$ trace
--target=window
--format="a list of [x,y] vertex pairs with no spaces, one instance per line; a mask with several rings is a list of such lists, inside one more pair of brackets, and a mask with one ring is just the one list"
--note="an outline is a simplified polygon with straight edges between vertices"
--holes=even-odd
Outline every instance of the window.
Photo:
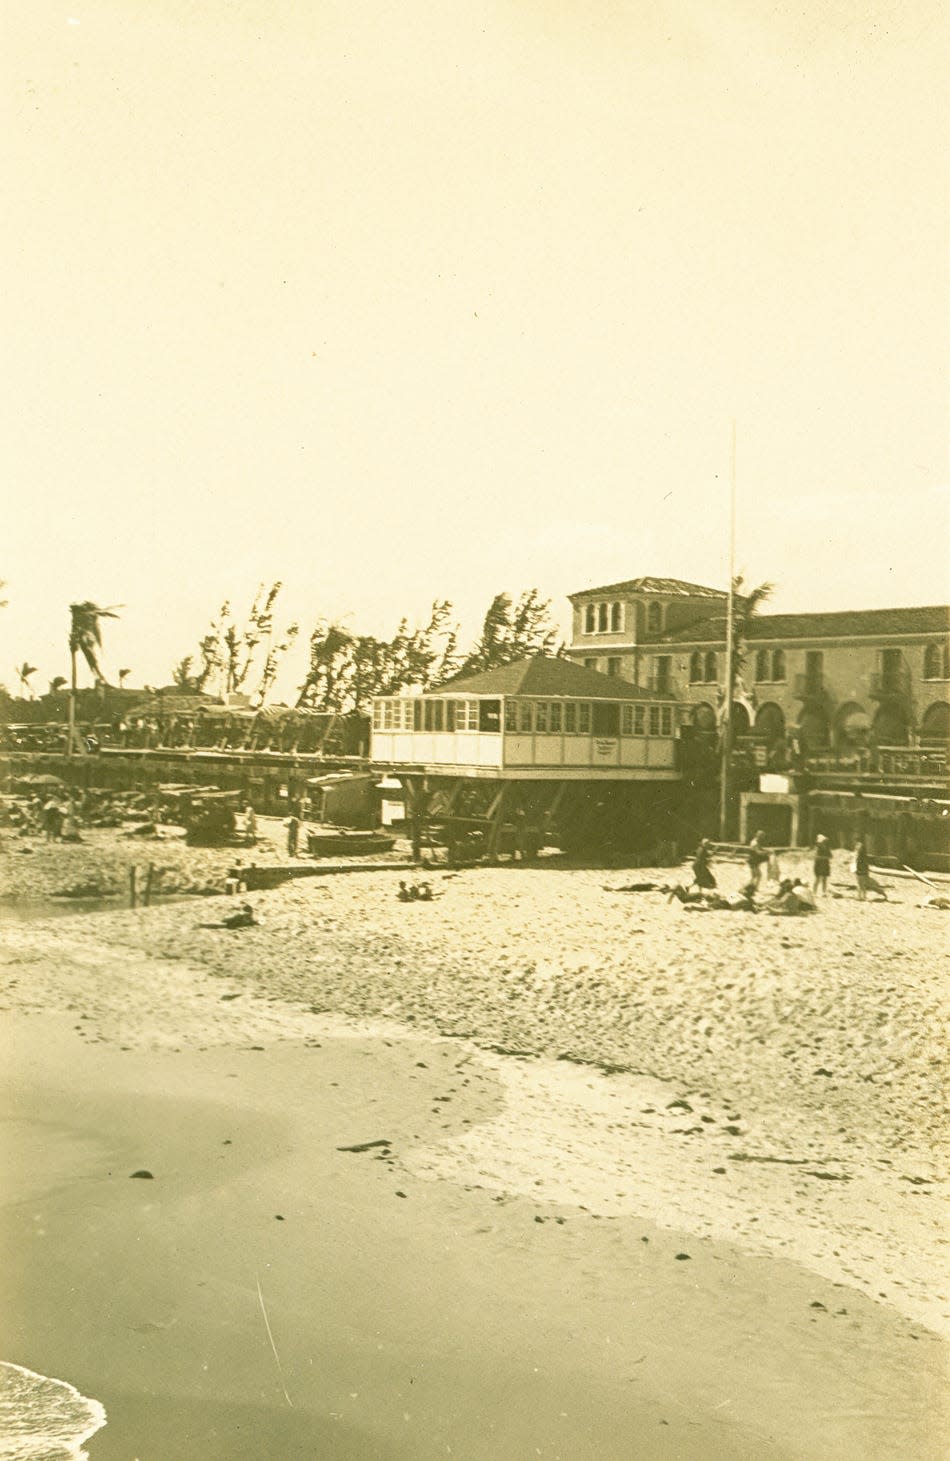
[[786,661],[785,652],[781,649],[775,649],[772,654],[772,673],[771,677],[773,681],[784,681],[786,677]]
[[633,735],[643,737],[645,733],[645,705],[639,704],[634,707],[634,724]]
[[704,678],[706,682],[716,682],[718,675],[718,669],[717,656],[715,652],[706,652],[704,666]]
[[407,731],[411,731],[414,726],[414,713],[415,703],[411,700],[407,698],[400,701],[401,711],[401,715],[400,728]]
[[664,655],[655,657],[654,662],[654,690],[659,693],[669,693],[671,688],[671,681],[670,677],[671,657]]
[[521,732],[531,734],[533,727],[533,707],[530,701],[520,701],[519,711],[520,723],[519,728]]
[[424,721],[424,703],[422,699],[417,699],[413,701],[413,728],[417,733],[423,729]]
[[621,670],[621,657],[608,657],[606,664],[606,672],[608,676],[619,678]]
[[382,702],[376,701],[373,706],[373,729],[379,731],[382,727]]
[[697,650],[692,653],[690,657],[689,678],[691,684],[701,683],[703,679],[703,657],[701,652]]
[[623,704],[621,708],[621,735],[630,737],[633,733],[633,711],[634,707],[630,704]]
[[755,677],[758,682],[763,682],[769,680],[769,656],[768,651],[761,649],[757,651],[755,665]]
[[424,710],[424,729],[428,732],[432,732],[434,725],[434,704],[431,699],[427,699],[423,702]]
[[596,658],[585,658],[583,661],[584,668],[589,670],[596,671],[597,667],[597,662]]
[[660,604],[652,601],[648,606],[647,613],[647,631],[652,634],[660,633],[662,629],[662,608]]
[[394,703],[392,699],[387,699],[382,702],[382,721],[383,729],[388,730],[392,730],[394,725]]
[[447,700],[445,706],[445,728],[448,733],[454,733],[456,726],[456,702],[453,700]]
[[950,678],[950,646],[933,643],[926,645],[924,659],[923,678],[930,680]]
[[501,727],[500,716],[500,699],[478,701],[478,728],[479,732],[494,733],[500,732]]
[[657,705],[649,705],[649,734],[652,736],[658,735],[660,731],[660,707]]
[[603,737],[616,737],[619,733],[620,723],[619,706],[616,702],[606,701],[595,701],[593,705],[592,723],[594,736]]
[[537,701],[535,708],[535,726],[537,734],[546,734],[548,729],[548,703],[543,701]]
[[608,605],[605,603],[600,603],[597,607],[597,616],[598,632],[605,633],[608,631]]
[[569,701],[564,704],[564,731],[567,735],[576,733],[577,725],[577,707],[575,702]]
[[437,698],[433,703],[433,728],[435,732],[442,732],[444,729],[445,711],[445,702]]
[[505,728],[506,732],[513,732],[517,731],[517,711],[518,709],[517,702],[508,698],[505,703]]
[[550,703],[550,732],[553,734],[560,734],[562,730],[562,703],[558,701]]
[[665,736],[672,736],[672,706],[660,706],[660,733]]
[[578,716],[578,733],[585,735],[590,734],[591,718],[591,708],[589,702],[578,702],[577,708]]
[[622,629],[622,604],[618,602],[611,604],[610,613],[610,624],[611,632],[620,632]]
[[596,609],[594,603],[590,603],[585,606],[584,615],[584,629],[586,634],[594,634],[596,626]]

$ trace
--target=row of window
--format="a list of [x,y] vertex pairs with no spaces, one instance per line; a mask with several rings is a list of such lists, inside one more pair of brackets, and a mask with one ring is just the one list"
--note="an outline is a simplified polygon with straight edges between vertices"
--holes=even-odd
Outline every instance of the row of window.
[[588,634],[621,632],[623,628],[623,604],[619,602],[587,603],[584,612],[584,632]]
[[[639,704],[570,700],[525,700],[507,699],[505,703],[505,729],[507,733],[544,735],[647,736],[673,736],[673,708],[669,705]],[[376,700],[373,706],[373,728],[377,731],[406,731],[444,733],[473,731],[497,733],[501,728],[501,709],[499,700],[470,700],[420,697],[404,698],[396,697]]]
[[929,680],[950,679],[950,646],[945,642],[928,644],[925,648],[923,666],[923,678]]
[[755,672],[756,682],[776,682],[780,683],[786,681],[786,658],[785,651],[781,649],[768,650],[760,649],[756,653]]
[[711,682],[715,683],[718,679],[718,657],[716,653],[711,651],[704,654],[700,651],[694,651],[690,657],[689,680],[691,684],[706,682]]
[[[587,603],[584,607],[584,634],[591,635],[597,633],[615,633],[622,632],[624,625],[624,604],[618,601],[610,602]],[[649,634],[658,634],[662,632],[663,624],[663,612],[662,605],[656,601],[647,605],[646,622],[646,629]]]

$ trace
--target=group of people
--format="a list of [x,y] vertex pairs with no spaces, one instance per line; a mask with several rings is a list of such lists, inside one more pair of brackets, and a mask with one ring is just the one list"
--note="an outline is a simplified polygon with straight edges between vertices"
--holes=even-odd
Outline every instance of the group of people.
[[[670,895],[689,907],[719,909],[723,911],[749,911],[796,912],[816,911],[816,895],[827,895],[831,869],[831,844],[825,835],[817,834],[813,851],[812,886],[809,890],[800,878],[781,878],[776,857],[765,845],[762,832],[757,831],[744,851],[749,878],[737,894],[723,896],[717,890],[717,881],[712,866],[712,847],[708,838],[701,841],[692,863],[693,881],[689,888],[675,887]],[[855,845],[852,866],[859,901],[865,901],[870,892],[887,899],[886,889],[872,877],[867,846],[862,838]],[[766,867],[777,888],[775,894],[761,905],[755,902]]]
[[428,881],[423,881],[408,883],[404,880],[400,880],[396,896],[400,902],[423,901],[432,901],[437,896],[433,891],[431,885]]

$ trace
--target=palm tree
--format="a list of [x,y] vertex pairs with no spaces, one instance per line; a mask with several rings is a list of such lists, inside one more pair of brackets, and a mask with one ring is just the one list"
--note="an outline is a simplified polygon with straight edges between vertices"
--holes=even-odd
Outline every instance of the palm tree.
[[48,694],[52,696],[56,695],[68,683],[66,677],[61,675],[57,675],[50,681],[49,685]]
[[81,652],[98,685],[105,682],[99,663],[98,653],[102,646],[100,620],[106,618],[118,618],[115,607],[103,608],[90,601],[70,604],[70,620],[69,645],[71,669],[69,720],[68,755],[73,753],[75,741],[75,708],[77,684],[77,654]]
[[36,673],[37,667],[29,665],[28,661],[24,661],[22,665],[16,667],[15,672],[19,680],[23,697],[31,699],[35,698],[35,694],[32,687],[29,683],[30,677]]
[[122,688],[124,681],[132,671],[128,668],[120,668],[118,671],[119,688]]

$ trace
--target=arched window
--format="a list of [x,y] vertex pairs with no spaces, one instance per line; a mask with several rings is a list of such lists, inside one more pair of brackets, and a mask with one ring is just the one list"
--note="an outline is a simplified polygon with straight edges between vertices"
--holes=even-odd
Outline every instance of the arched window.
[[703,657],[701,652],[697,650],[692,653],[690,657],[689,679],[692,684],[703,682]]
[[718,677],[718,671],[717,656],[715,652],[711,651],[706,653],[705,659],[704,676],[706,682],[716,682]]
[[605,602],[598,605],[598,631],[604,633],[608,631],[608,606]]
[[786,677],[786,659],[784,650],[780,649],[775,649],[772,654],[772,672],[771,677],[773,681],[784,681]]
[[610,624],[611,632],[620,632],[622,628],[622,605],[618,602],[611,604],[610,615]]
[[585,608],[585,620],[584,625],[585,633],[590,634],[595,633],[596,623],[596,611],[594,603],[588,603]]
[[931,643],[926,646],[924,654],[924,664],[923,677],[929,680],[947,678],[947,648],[937,643]]
[[662,629],[662,608],[660,604],[655,602],[651,602],[648,607],[647,614],[647,629],[649,633],[659,633]]
[[769,680],[769,658],[768,651],[761,649],[756,653],[755,672],[755,677],[758,682],[763,682]]

